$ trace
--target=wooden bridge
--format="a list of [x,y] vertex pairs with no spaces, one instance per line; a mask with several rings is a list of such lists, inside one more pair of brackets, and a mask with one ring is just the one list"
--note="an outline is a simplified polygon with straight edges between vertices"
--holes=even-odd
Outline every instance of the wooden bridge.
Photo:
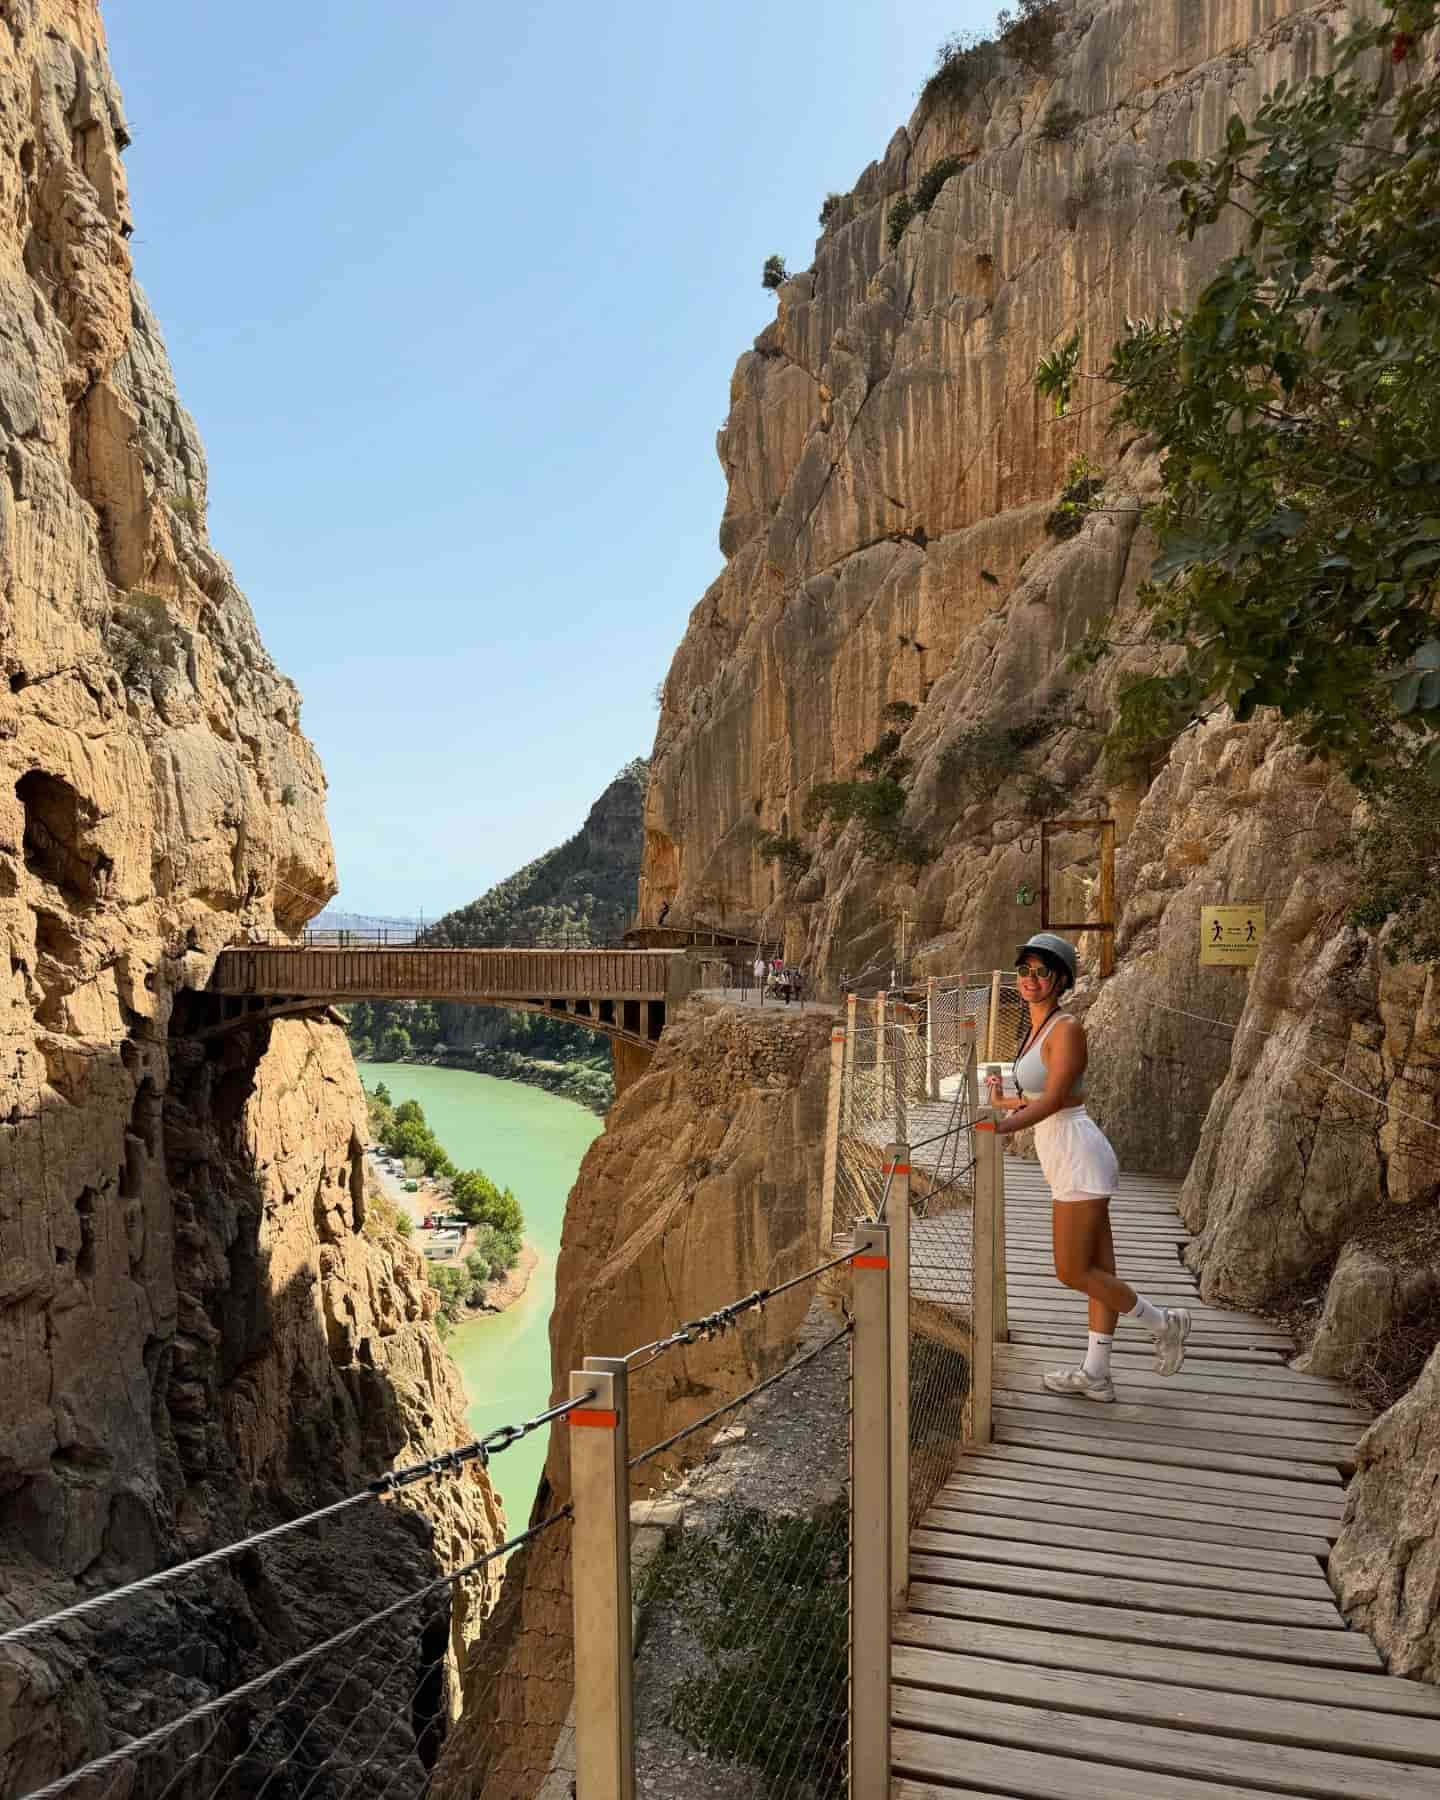
[[697,954],[683,949],[579,948],[463,948],[378,942],[313,942],[235,946],[220,952],[206,990],[213,1006],[201,1034],[208,1035],[282,1016],[317,1012],[339,1002],[384,999],[427,999],[480,1004],[557,1016],[630,1046],[652,1051],[665,1025],[668,1011],[699,984]]
[[1345,1481],[1370,1411],[1343,1385],[1290,1370],[1290,1338],[1265,1319],[1204,1305],[1180,1256],[1188,1236],[1175,1211],[1175,1181],[1125,1175],[1111,1209],[1120,1271],[1156,1301],[1190,1307],[1194,1324],[1183,1374],[1167,1380],[1152,1374],[1149,1338],[1121,1322],[1114,1355],[1115,1405],[1049,1395],[1040,1384],[1044,1368],[1081,1359],[1086,1341],[1085,1299],[1058,1287],[1052,1271],[1049,1194],[1033,1164],[1005,1159],[1008,1337],[993,1349],[993,1442],[967,1450],[912,1537],[907,1607],[893,1619],[891,1800],[1008,1796],[1037,1800],[1237,1800],[1280,1795],[1326,1800],[1433,1800],[1440,1792],[1440,1691],[1387,1675],[1373,1642],[1345,1624],[1325,1575],[1345,1505]]

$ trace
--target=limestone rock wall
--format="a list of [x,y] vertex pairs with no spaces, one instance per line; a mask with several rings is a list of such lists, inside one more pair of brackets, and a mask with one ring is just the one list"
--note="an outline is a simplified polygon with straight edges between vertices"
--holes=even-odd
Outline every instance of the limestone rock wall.
[[[1117,778],[1100,759],[1118,688],[1155,654],[1131,648],[1077,673],[1068,658],[1092,624],[1108,620],[1118,644],[1138,637],[1135,595],[1153,554],[1139,515],[1159,476],[1149,446],[1108,433],[1103,391],[1058,422],[1032,387],[1036,362],[1078,329],[1081,370],[1102,368],[1127,319],[1185,302],[1237,240],[1221,227],[1184,240],[1158,181],[1171,159],[1204,157],[1268,90],[1324,69],[1349,14],[1327,0],[1076,0],[1043,74],[998,64],[958,111],[922,106],[829,214],[810,267],[779,289],[777,317],[738,360],[717,448],[728,477],[723,572],[695,608],[665,684],[647,807],[640,914],[758,927],[827,983],[887,984],[902,911],[909,920],[913,975],[1006,964],[1038,922],[1040,819],[1105,815],[1118,821],[1118,974],[1078,995],[1091,1020],[1094,1108],[1129,1166],[1189,1175],[1184,1202],[1205,1295],[1259,1306],[1321,1295],[1345,1245],[1398,1205],[1433,1212],[1440,1200],[1434,980],[1348,926],[1345,866],[1324,857],[1355,817],[1354,794],[1297,753],[1275,726],[1210,717]],[[889,701],[915,707],[898,749],[909,761],[905,819],[934,852],[918,869],[866,856],[857,824],[829,841],[803,824],[804,799],[818,782],[849,779],[887,728]],[[1251,975],[1198,967],[1199,907],[1231,900],[1265,902],[1271,933]],[[1075,831],[1058,842],[1052,885],[1060,917],[1093,918],[1098,878],[1095,834]],[[1048,527],[1071,458],[1083,451],[1101,467],[1103,507],[1070,536]],[[888,210],[945,157],[961,165],[891,249]],[[1357,1481],[1357,1532],[1400,1465],[1377,1457]],[[798,836],[809,863],[795,876],[758,851],[765,833]],[[1372,1621],[1381,1642],[1400,1627],[1382,1605]]]
[[[123,150],[128,138],[94,0],[5,0],[0,14],[0,996],[0,1620],[35,1615],[338,1493],[388,1466],[450,1445],[463,1429],[460,1397],[438,1342],[419,1258],[364,1217],[360,1096],[339,1031],[311,1022],[201,1043],[184,990],[203,985],[215,951],[243,931],[293,927],[313,915],[336,888],[321,769],[299,725],[299,695],[264,652],[249,607],[205,534],[206,459],[175,390],[156,322],[133,276]],[[131,1733],[172,1713],[174,1620],[147,1657],[143,1620],[114,1642],[133,1658],[113,1692],[95,1679],[80,1638],[59,1662],[36,1656],[0,1666],[0,1787],[24,1792],[106,1742],[121,1712]],[[378,1595],[416,1586],[444,1559],[494,1540],[499,1516],[488,1486],[476,1480],[411,1513],[380,1508],[362,1529]],[[338,1616],[321,1601],[305,1617],[219,1576],[210,1597],[202,1680],[217,1685]],[[398,1639],[387,1680],[404,1678],[406,1645]]]

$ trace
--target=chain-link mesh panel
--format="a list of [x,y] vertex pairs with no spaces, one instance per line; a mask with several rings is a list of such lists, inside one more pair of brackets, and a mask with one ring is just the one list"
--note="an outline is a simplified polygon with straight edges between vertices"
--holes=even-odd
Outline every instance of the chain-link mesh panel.
[[808,1312],[787,1366],[718,1420],[656,1454],[637,1453],[633,1479],[650,1497],[631,1509],[636,1532],[632,1548],[639,1614],[635,1701],[638,1791],[677,1800],[837,1800],[848,1791],[849,1332],[834,1302],[818,1298]]
[[[493,1681],[463,1680],[469,1711],[459,1726],[463,1661],[489,1651],[509,1591],[501,1579],[504,1545],[437,1575],[434,1552],[450,1535],[435,1533],[406,1504],[371,1499],[352,1510],[155,1585],[129,1587],[95,1610],[0,1649],[0,1687],[22,1695],[0,1770],[6,1795],[107,1800],[415,1800],[433,1793],[456,1734],[470,1726],[466,1768],[491,1767],[501,1779],[457,1790],[491,1799],[538,1800],[570,1705],[571,1616],[568,1584],[543,1624],[521,1687],[502,1678],[516,1670],[513,1631],[494,1638]],[[539,1526],[520,1554],[534,1553],[545,1536],[568,1564],[569,1519],[562,1515]],[[536,1694],[563,1683],[554,1729],[535,1731]],[[539,1600],[527,1584],[526,1612],[536,1612]]]

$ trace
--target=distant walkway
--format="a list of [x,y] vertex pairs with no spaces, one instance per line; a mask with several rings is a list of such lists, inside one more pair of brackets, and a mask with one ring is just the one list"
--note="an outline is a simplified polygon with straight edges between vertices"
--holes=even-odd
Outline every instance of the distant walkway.
[[699,997],[761,1010],[797,1015],[803,1013],[808,1014],[833,1013],[837,1010],[832,1004],[810,998],[800,1001],[793,1001],[788,1004],[773,994],[765,994],[762,1001],[760,991],[756,986],[744,987],[705,988],[698,990]]
[[1388,1676],[1369,1637],[1346,1628],[1323,1571],[1344,1510],[1344,1482],[1370,1411],[1339,1383],[1290,1371],[1291,1340],[1267,1320],[1205,1305],[1179,1256],[1188,1236],[1175,1211],[1176,1181],[1125,1175],[1112,1211],[1120,1271],[1158,1303],[1185,1304],[1195,1317],[1184,1374],[1167,1380],[1152,1374],[1148,1339],[1121,1323],[1114,1358],[1117,1404],[1050,1396],[1040,1384],[1044,1368],[1079,1360],[1086,1340],[1085,1299],[1057,1286],[1051,1260],[1050,1199],[1036,1164],[1005,1158],[1010,1341],[995,1346],[994,1445],[966,1452],[913,1535],[908,1609],[894,1620],[893,1800],[939,1800],[948,1793],[1048,1800],[1231,1800],[1280,1795],[1332,1800],[1433,1800],[1440,1791],[1440,1692]]

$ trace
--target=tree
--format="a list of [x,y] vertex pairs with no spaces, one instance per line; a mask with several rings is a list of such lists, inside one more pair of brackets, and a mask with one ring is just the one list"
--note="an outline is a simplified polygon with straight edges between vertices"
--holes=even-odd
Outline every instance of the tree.
[[376,1102],[388,1107],[393,1105],[393,1099],[390,1091],[384,1082],[380,1082],[375,1085],[372,1097]]
[[382,1061],[400,1061],[410,1054],[412,1046],[409,1034],[403,1027],[396,1026],[387,1030],[381,1039],[380,1048]]
[[[1294,722],[1304,745],[1335,758],[1362,784],[1423,755],[1431,778],[1440,780],[1440,644],[1435,615],[1440,562],[1440,84],[1419,69],[1414,38],[1436,24],[1437,0],[1386,0],[1383,19],[1357,26],[1340,46],[1331,72],[1267,96],[1252,123],[1232,116],[1223,150],[1207,162],[1176,161],[1167,173],[1189,237],[1236,210],[1249,220],[1246,247],[1223,264],[1190,310],[1132,323],[1101,377],[1118,390],[1115,424],[1154,436],[1163,453],[1163,495],[1151,514],[1161,547],[1143,598],[1155,642],[1179,647],[1172,665],[1123,692],[1116,738],[1122,745],[1171,734],[1210,702],[1225,702],[1242,721],[1267,706]],[[1037,370],[1037,385],[1064,410],[1078,378],[1075,338]]]
[[394,1115],[397,1124],[416,1122],[422,1125],[426,1124],[424,1112],[420,1104],[413,1099],[404,1100],[395,1108]]
[[789,278],[784,257],[776,254],[767,258],[762,271],[762,286],[767,290],[773,291],[782,286]]

